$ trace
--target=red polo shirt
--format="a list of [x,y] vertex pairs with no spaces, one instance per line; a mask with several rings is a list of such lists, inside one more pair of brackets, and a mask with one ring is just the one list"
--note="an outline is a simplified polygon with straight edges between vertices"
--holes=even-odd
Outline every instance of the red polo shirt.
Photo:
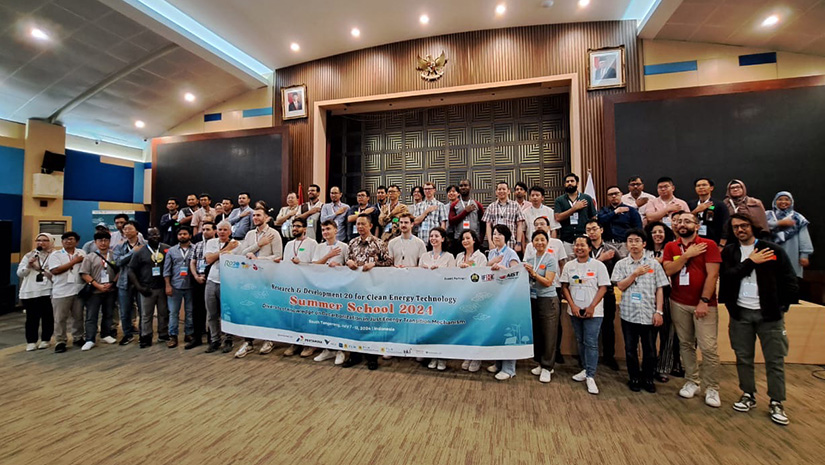
[[[697,236],[694,240],[686,246],[678,239],[666,244],[663,253],[663,261],[673,261],[684,253],[691,244],[698,243],[708,244],[705,252],[688,260],[685,266],[689,275],[689,285],[680,285],[680,271],[670,277],[672,288],[670,298],[681,304],[689,306],[695,306],[699,304],[707,275],[706,263],[721,263],[721,256],[717,245],[714,241]],[[709,301],[708,306],[717,306],[717,299],[715,289]]]

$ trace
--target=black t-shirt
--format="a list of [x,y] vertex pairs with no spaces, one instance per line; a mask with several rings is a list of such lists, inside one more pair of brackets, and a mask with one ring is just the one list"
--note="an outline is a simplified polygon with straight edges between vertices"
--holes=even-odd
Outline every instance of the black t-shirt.
[[[160,243],[157,249],[151,248],[148,243],[139,250],[133,254],[129,266],[133,271],[141,285],[153,289],[165,289],[165,281],[162,274],[165,259],[170,246]],[[157,267],[157,273],[153,273],[154,267]],[[154,257],[150,248],[155,252]]]

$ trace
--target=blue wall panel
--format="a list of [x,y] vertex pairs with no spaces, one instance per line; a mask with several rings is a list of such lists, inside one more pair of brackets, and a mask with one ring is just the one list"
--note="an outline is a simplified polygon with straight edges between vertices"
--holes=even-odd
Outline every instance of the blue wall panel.
[[7,194],[22,195],[23,191],[24,149],[0,146],[0,193]]
[[644,75],[651,75],[666,74],[698,70],[698,62],[694,60],[695,61],[676,62],[651,65],[644,65]]
[[144,190],[144,180],[145,172],[144,163],[135,163],[134,173],[133,180],[133,197],[132,202],[134,203],[143,204]]
[[13,254],[20,251],[21,230],[22,216],[22,195],[16,195],[0,193],[0,220],[7,220],[12,221],[12,244],[11,248]]
[[766,53],[760,53],[756,54],[744,55],[739,56],[739,66],[749,66],[774,63],[777,63],[777,56],[776,52],[768,52]]
[[64,200],[73,200],[103,201],[132,203],[134,196],[134,168],[102,163],[98,155],[72,150],[66,150],[66,164],[64,182]]
[[99,209],[99,202],[95,201],[64,200],[63,209],[63,215],[72,217],[72,229],[81,236],[80,247],[88,240],[92,240],[94,233],[94,225],[92,221],[93,216],[91,211]]

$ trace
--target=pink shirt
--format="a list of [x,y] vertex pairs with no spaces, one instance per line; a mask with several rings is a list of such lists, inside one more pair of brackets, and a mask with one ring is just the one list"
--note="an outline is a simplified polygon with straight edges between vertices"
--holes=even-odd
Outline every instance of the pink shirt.
[[[657,213],[667,209],[671,205],[675,204],[680,207],[681,211],[690,212],[691,210],[685,201],[672,196],[669,201],[665,202],[661,197],[657,197],[647,202],[645,206],[644,222],[645,226],[648,222],[648,216],[652,213]],[[668,226],[672,228],[670,217],[667,215],[660,220]]]

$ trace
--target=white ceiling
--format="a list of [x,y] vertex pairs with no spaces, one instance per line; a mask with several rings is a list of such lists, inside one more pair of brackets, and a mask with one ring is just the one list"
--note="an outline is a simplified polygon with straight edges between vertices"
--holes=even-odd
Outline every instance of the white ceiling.
[[[579,8],[577,0],[554,0],[552,6],[544,8],[542,0],[283,0],[272,1],[252,0],[169,0],[170,3],[233,44],[271,68],[276,69],[337,54],[384,44],[424,37],[469,31],[544,24],[615,20],[624,18],[629,6],[634,3],[650,5],[654,0],[591,0],[591,4],[585,8]],[[506,13],[497,17],[494,9],[500,4],[506,4]],[[421,14],[429,15],[429,24],[423,25],[418,21]],[[349,33],[354,26],[360,29],[361,37],[355,38]],[[290,50],[291,42],[298,43],[302,49],[297,53]]]

